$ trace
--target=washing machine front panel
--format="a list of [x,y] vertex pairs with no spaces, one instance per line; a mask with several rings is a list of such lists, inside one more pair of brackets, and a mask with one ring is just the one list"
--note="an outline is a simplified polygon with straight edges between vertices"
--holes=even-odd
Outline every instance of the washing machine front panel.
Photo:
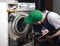
[[[12,33],[9,34],[13,37],[14,35],[17,39],[16,35],[17,36],[19,37],[23,35],[25,36],[27,33],[30,26],[30,24],[25,24],[24,22],[24,18],[29,15],[28,14],[26,11],[26,13],[24,12],[17,12],[15,13],[11,13],[9,16],[9,17],[14,16],[13,19],[14,17],[13,21],[10,21],[9,23],[11,30],[9,31],[14,33],[10,34]],[[15,39],[15,38],[14,37],[14,39]]]
[[29,24],[25,24],[24,21],[24,17],[28,15],[28,14],[21,13],[20,12],[18,17],[17,15],[12,24],[13,31],[15,31],[19,34],[25,35],[26,34],[29,27]]

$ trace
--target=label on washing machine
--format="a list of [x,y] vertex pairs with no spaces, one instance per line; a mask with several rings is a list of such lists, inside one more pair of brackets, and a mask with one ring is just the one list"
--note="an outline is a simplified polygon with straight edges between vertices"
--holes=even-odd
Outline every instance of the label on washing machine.
[[28,11],[35,10],[35,3],[9,3],[8,6],[8,10],[12,10],[21,11]]
[[35,10],[35,3],[18,3],[18,8],[16,9],[23,11]]

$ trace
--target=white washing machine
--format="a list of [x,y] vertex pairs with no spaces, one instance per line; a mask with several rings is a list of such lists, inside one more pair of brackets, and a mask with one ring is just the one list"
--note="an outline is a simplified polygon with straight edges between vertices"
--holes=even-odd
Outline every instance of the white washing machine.
[[[12,7],[11,6],[7,8],[10,8],[11,7],[11,9],[8,10],[17,10],[15,12],[12,12],[8,15],[8,30],[10,31],[8,33],[9,33],[9,38],[13,39],[13,40],[17,40],[18,38],[25,37],[26,36],[30,26],[30,24],[26,24],[24,23],[24,17],[28,16],[29,15],[29,13],[31,10],[35,10],[35,3],[16,3],[17,5],[15,6],[15,3],[13,3],[13,6],[12,3],[8,5],[12,5]],[[17,8],[16,6],[18,6]]]

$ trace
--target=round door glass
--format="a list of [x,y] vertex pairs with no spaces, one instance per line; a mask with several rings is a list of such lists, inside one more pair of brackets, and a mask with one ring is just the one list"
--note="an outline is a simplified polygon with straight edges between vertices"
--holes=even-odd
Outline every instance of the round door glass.
[[19,32],[22,32],[26,26],[26,24],[24,22],[24,18],[21,18],[17,23],[17,28]]

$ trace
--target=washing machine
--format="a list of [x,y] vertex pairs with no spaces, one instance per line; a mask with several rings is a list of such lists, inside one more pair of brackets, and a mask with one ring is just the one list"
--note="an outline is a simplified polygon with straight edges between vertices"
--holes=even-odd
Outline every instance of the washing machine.
[[[31,35],[28,33],[31,32],[29,33],[33,32],[31,28],[31,25],[29,24],[25,24],[24,22],[24,18],[30,14],[28,13],[32,10],[35,10],[35,3],[18,3],[14,4],[16,3],[11,4],[13,3],[9,4],[9,10],[16,10],[13,12],[14,11],[10,12],[9,11],[8,18],[8,29],[9,39],[13,39],[11,40],[15,41],[19,39],[21,42],[21,39],[25,40],[24,39],[28,37],[26,36],[30,37],[27,35]],[[10,9],[10,7],[11,7],[11,8]]]

